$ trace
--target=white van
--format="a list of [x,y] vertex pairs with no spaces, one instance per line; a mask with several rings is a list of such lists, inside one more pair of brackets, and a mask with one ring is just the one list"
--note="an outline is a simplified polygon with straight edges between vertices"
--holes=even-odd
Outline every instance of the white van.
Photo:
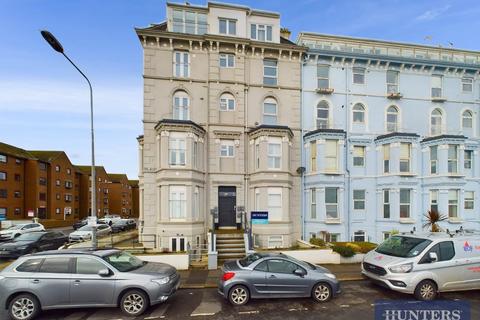
[[362,265],[362,274],[374,282],[378,284],[396,291],[412,294],[419,300],[434,300],[439,292],[480,289],[480,233],[460,230],[453,234],[444,232],[417,234],[401,234],[390,237],[376,248],[365,255]]

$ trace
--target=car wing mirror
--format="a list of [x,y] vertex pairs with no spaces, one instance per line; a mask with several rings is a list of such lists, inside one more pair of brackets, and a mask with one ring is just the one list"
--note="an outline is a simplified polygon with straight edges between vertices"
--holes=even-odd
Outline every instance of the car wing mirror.
[[296,269],[293,273],[298,276],[303,277],[305,275],[304,271],[300,269]]
[[110,273],[109,269],[105,269],[107,268],[99,270],[98,275],[102,277],[106,277],[110,275]]
[[434,252],[429,252],[429,258],[430,262],[434,262],[438,261],[438,257],[436,253]]

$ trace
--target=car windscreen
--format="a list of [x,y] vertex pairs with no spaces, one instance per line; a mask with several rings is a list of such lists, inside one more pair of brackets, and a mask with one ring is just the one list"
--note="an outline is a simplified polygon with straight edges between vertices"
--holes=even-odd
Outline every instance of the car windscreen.
[[112,225],[114,226],[119,225],[126,225],[127,223],[127,221],[121,220],[116,222]]
[[16,241],[36,241],[41,238],[44,233],[29,232],[31,233],[26,233],[19,236],[14,240]]
[[122,272],[127,272],[135,270],[145,265],[147,262],[141,260],[130,254],[126,252],[117,252],[103,257],[103,259],[118,270]]
[[375,251],[384,254],[397,257],[413,257],[417,256],[424,251],[424,250],[432,241],[425,239],[413,237],[399,236],[392,236],[377,247]]
[[245,259],[240,259],[239,262],[242,267],[246,267],[253,263],[254,262],[262,258],[262,256],[256,253],[249,255],[244,258]]
[[87,226],[84,226],[78,229],[78,231],[93,231],[93,228],[91,226],[85,225]]

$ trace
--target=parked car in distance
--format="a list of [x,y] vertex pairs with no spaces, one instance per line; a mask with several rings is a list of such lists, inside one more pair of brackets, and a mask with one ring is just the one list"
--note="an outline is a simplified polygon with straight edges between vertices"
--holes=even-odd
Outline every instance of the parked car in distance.
[[100,222],[103,222],[111,226],[111,225],[117,221],[118,221],[122,219],[121,216],[117,215],[109,214],[99,219]]
[[374,250],[365,255],[362,265],[362,274],[376,283],[393,290],[414,295],[418,300],[434,300],[439,292],[480,289],[480,233],[462,232],[454,234],[443,232],[416,234],[403,234],[392,236],[381,244]]
[[43,225],[39,223],[26,223],[22,224],[19,224],[12,226],[7,229],[3,230],[0,231],[0,241],[8,241],[13,239],[23,234],[31,232],[40,231],[45,231],[45,229]]
[[115,222],[111,225],[112,232],[115,233],[121,232],[123,231],[132,230],[136,228],[136,221],[133,219],[122,219]]
[[[70,242],[91,240],[92,239],[93,231],[93,227],[86,225],[71,233],[70,232],[69,239]],[[96,233],[97,237],[102,237],[107,235],[111,233],[111,229],[109,225],[105,224],[98,224],[96,228]]]
[[[88,224],[88,218],[81,220],[75,222],[72,227],[73,227],[74,230],[77,230],[82,227]],[[107,223],[100,221],[98,218],[97,220],[97,224],[105,224]]]
[[10,241],[0,244],[0,258],[17,258],[26,254],[49,250],[56,250],[67,242],[68,242],[68,237],[64,233],[56,231],[37,231],[33,232],[25,233],[17,237]]
[[331,273],[328,269],[308,263],[280,253],[254,253],[242,259],[224,262],[223,270],[223,274],[219,282],[218,288],[218,292],[227,299],[234,305],[244,305],[252,298],[280,298],[311,297],[318,302],[325,302],[340,293],[340,285],[335,275]]
[[165,301],[175,293],[180,283],[180,277],[175,267],[161,263],[155,263],[143,261],[128,253],[117,249],[99,250],[83,249],[83,250],[65,249],[67,250],[49,251],[21,257],[0,272],[0,306],[7,309],[10,317],[15,320],[31,320],[42,310],[87,307],[119,307],[127,316],[136,317],[144,313],[148,307]]

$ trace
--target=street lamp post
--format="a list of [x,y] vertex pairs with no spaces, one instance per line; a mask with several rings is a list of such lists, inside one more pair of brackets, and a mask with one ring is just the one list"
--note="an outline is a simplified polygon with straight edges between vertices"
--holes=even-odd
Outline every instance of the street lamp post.
[[44,38],[54,50],[62,54],[75,68],[86,80],[88,84],[90,92],[90,114],[91,136],[91,217],[93,225],[92,240],[92,245],[95,250],[97,247],[96,222],[97,215],[96,208],[96,176],[95,165],[94,142],[94,137],[93,114],[93,93],[91,83],[87,77],[75,64],[64,52],[63,46],[61,44],[53,35],[53,34],[46,30],[42,30],[41,34]]

